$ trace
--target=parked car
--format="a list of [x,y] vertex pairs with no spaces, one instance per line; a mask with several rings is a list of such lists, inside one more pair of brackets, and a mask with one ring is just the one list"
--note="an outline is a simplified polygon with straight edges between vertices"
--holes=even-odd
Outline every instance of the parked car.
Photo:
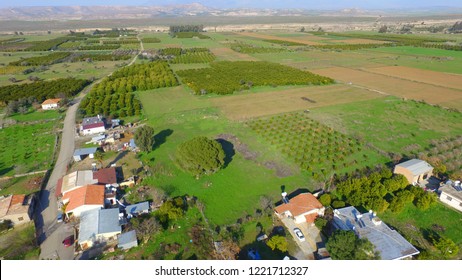
[[301,242],[305,241],[305,238],[303,234],[299,228],[294,228],[294,232],[297,237]]
[[73,245],[74,243],[74,236],[72,235],[67,237],[62,241],[62,242],[64,246],[65,247],[69,247]]
[[57,222],[59,223],[63,222],[63,213],[62,212],[58,212],[57,217]]

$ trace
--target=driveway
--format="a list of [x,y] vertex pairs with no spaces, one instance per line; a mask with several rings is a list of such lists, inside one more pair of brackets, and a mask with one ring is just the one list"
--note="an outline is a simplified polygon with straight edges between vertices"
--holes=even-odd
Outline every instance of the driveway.
[[[284,217],[280,219],[281,221],[287,229],[287,230],[295,241],[298,246],[300,250],[294,257],[298,258],[296,259],[312,260],[315,258],[313,253],[317,251],[317,247],[316,245],[321,239],[319,230],[314,225],[312,226],[305,223],[299,224],[295,224],[294,220],[290,218]],[[302,232],[305,237],[305,241],[300,241],[296,236],[293,230],[295,228],[299,228]]]

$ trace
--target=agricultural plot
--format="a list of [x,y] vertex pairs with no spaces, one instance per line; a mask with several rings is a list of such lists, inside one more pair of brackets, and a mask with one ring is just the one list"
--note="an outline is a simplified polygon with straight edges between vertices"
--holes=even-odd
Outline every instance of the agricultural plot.
[[220,109],[222,113],[230,119],[239,121],[259,117],[309,109],[327,106],[377,98],[381,97],[381,95],[362,89],[350,87],[343,85],[338,84],[334,85],[328,85],[321,87],[300,87],[284,89],[266,89],[256,92],[251,90],[248,92],[231,96],[216,97],[210,100],[214,106]]
[[173,72],[168,66],[167,62],[154,62],[150,63],[136,64],[122,68],[115,72],[110,76],[105,78],[97,85],[93,87],[85,99],[81,101],[80,108],[84,109],[85,115],[89,116],[97,114],[103,114],[107,116],[118,116],[123,117],[137,115],[141,115],[141,105],[132,92],[158,88],[174,86],[178,84]]
[[431,104],[448,104],[447,106],[451,108],[460,109],[451,104],[451,101],[461,100],[462,96],[462,91],[416,82],[401,79],[378,74],[371,73],[364,71],[340,67],[333,67],[331,68],[312,70],[319,75],[328,75],[333,78],[346,83],[350,83],[374,90],[378,91],[384,94],[397,96],[417,100],[423,100]]
[[339,131],[359,138],[379,149],[385,153],[394,153],[400,155],[411,155],[429,149],[432,140],[462,135],[462,113],[452,112],[420,102],[410,100],[406,101],[390,96],[376,99],[313,109],[310,113],[310,117]]
[[52,158],[56,136],[53,132],[57,122],[47,122],[30,125],[23,125],[17,124],[0,130],[0,140],[2,144],[0,147],[0,175],[8,175],[24,173],[32,171],[43,170],[49,168],[52,163]]
[[334,173],[341,172],[350,171],[360,167],[369,165],[372,166],[384,160],[380,156],[362,145],[359,141],[349,136],[340,133],[327,126],[309,118],[307,113],[295,113],[291,114],[281,115],[265,119],[260,119],[247,123],[250,127],[267,141],[274,145],[286,155],[299,165],[301,169],[307,171],[312,174],[314,179],[318,180]]
[[275,53],[288,51],[287,49],[275,47],[269,47],[255,46],[255,45],[243,42],[234,42],[232,43],[228,43],[227,45],[233,50],[237,52],[246,54],[267,53]]
[[158,51],[158,55],[162,58],[168,61],[173,64],[181,64],[202,63],[206,63],[211,62],[215,60],[215,55],[205,48],[191,48],[187,49],[177,48],[166,48]]
[[[270,35],[258,33],[246,32],[239,32],[241,33],[236,33],[236,35],[241,35],[256,38],[268,40],[281,40],[281,37]],[[283,40],[285,41],[307,45],[318,45],[322,43],[320,43],[310,39],[308,35],[307,38],[302,38],[298,37],[292,38],[294,37],[285,37]]]
[[258,60],[258,59],[250,55],[237,52],[229,48],[224,47],[220,47],[218,48],[211,48],[211,52],[216,56],[218,60],[233,61],[254,61]]
[[45,56],[41,56],[26,58],[14,62],[10,62],[9,65],[16,66],[33,66],[48,65],[57,63],[63,60],[71,54],[67,52],[54,52]]
[[195,37],[201,39],[210,39],[210,37],[201,33],[197,32],[176,32],[174,34],[176,38],[193,38]]
[[177,71],[177,73],[181,78],[183,83],[189,86],[197,94],[215,93],[218,94],[231,94],[236,91],[250,88],[254,86],[261,86],[300,85],[307,85],[312,84],[317,85],[333,83],[333,80],[327,77],[313,74],[309,72],[300,70],[283,65],[265,62],[224,62],[212,62],[210,68],[196,69]]
[[430,84],[438,86],[451,88],[455,89],[462,90],[462,75],[453,74],[436,72],[435,71],[423,70],[408,67],[400,66],[387,66],[389,67],[369,68],[365,71],[374,73],[393,77],[413,81]]
[[448,139],[443,139],[431,141],[431,148],[428,149],[418,154],[419,158],[429,158],[431,162],[439,162],[445,165],[449,173],[455,173],[462,174],[462,161],[460,160],[462,157],[462,136],[455,136]]

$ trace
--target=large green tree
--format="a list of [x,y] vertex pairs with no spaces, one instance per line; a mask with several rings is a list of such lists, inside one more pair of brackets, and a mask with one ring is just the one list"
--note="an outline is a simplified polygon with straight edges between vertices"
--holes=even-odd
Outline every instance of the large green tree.
[[134,136],[135,144],[139,147],[141,151],[148,152],[152,150],[154,143],[154,129],[149,126],[146,125],[139,127],[135,132]]
[[269,239],[267,243],[267,244],[273,251],[277,249],[278,250],[282,252],[284,252],[288,251],[288,243],[285,237],[277,235],[275,235]]
[[353,231],[345,231],[339,230],[334,232],[327,242],[326,247],[330,254],[332,259],[341,260],[361,260],[378,259],[380,258],[373,245],[369,240],[365,239],[359,239]]
[[180,167],[186,171],[191,173],[196,176],[211,174],[219,170],[224,165],[225,153],[220,143],[215,140],[204,137],[196,137],[181,144],[176,151],[176,158]]

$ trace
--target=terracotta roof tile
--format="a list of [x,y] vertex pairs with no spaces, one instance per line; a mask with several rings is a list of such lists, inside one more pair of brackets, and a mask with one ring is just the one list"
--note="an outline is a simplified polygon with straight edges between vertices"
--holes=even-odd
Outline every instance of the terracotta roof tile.
[[66,213],[70,212],[75,209],[81,206],[86,205],[100,205],[104,206],[105,191],[105,187],[101,185],[87,185],[87,186],[76,189],[66,193],[63,197],[63,200],[70,200],[66,208]]
[[105,126],[104,122],[96,122],[98,123],[87,124],[82,126],[82,129],[85,130],[95,128],[101,127],[105,127]]
[[290,199],[288,204],[283,204],[276,207],[275,209],[277,213],[282,213],[286,211],[290,211],[293,216],[298,216],[302,214],[310,211],[314,209],[319,209],[323,207],[321,203],[310,193],[304,193],[298,195],[291,199]]
[[25,195],[23,194],[19,194],[21,195],[13,195],[12,198],[10,205],[10,207],[15,205],[20,204],[22,205],[23,204],[25,199]]
[[318,216],[318,214],[317,213],[313,213],[311,214],[305,215],[306,221],[306,222],[310,224],[313,223],[314,223],[314,222]]
[[42,105],[55,104],[60,103],[58,102],[62,99],[57,98],[59,99],[48,99],[43,102]]
[[116,184],[117,182],[116,170],[115,167],[110,167],[112,168],[104,168],[97,171],[93,172],[93,178],[98,180],[98,184]]

